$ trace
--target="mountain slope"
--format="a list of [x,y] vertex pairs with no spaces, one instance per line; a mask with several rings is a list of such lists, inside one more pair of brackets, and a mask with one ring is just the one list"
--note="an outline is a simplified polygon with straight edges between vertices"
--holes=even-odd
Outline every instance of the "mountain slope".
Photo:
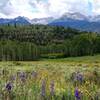
[[[87,31],[100,32],[100,20],[99,23],[97,20],[96,22],[96,17],[94,17],[94,20],[91,16],[92,20],[90,19],[89,18],[89,17],[83,15],[78,13],[71,13],[73,14],[69,13],[67,13],[65,14],[59,18],[48,24],[51,25],[61,26],[75,28],[83,31]],[[99,19],[98,16],[97,18]]]
[[24,17],[18,16],[20,17],[17,17],[13,19],[6,19],[0,18],[0,25],[7,24],[16,24],[14,23],[23,25],[30,24],[29,21],[27,21]]

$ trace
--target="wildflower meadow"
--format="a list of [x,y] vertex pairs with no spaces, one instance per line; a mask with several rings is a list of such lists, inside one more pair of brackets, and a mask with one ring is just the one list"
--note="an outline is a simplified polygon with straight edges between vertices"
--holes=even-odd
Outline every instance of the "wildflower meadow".
[[77,58],[68,58],[57,60],[58,59],[50,60],[45,60],[29,62],[0,62],[0,100],[100,100],[100,64],[99,59],[95,59],[95,57],[81,57]]

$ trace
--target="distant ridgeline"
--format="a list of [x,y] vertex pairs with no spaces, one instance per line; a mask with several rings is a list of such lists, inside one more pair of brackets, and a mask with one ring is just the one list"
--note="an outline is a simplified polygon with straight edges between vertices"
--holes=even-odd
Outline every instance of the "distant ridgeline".
[[18,60],[22,61],[27,60],[25,61],[32,60],[37,60],[41,58],[59,58],[64,57],[77,56],[92,55],[100,53],[100,35],[95,33],[87,32],[82,32],[78,30],[69,28],[66,28],[58,26],[37,25],[19,25],[13,24],[15,25],[11,25],[7,24],[9,25],[4,25],[0,26],[0,60],[11,60],[15,61]]

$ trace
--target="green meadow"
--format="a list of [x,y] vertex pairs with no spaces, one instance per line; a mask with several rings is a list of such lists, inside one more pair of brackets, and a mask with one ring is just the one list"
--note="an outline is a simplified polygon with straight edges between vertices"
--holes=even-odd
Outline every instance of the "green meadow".
[[0,100],[100,100],[100,55],[96,55],[94,56],[75,57],[56,59],[42,59],[38,61],[21,61],[23,62],[18,61],[6,62],[0,62]]

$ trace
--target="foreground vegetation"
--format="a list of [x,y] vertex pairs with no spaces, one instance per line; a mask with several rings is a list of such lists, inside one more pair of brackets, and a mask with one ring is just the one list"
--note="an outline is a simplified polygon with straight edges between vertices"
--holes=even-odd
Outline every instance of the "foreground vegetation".
[[77,56],[92,55],[100,53],[100,34],[93,33],[89,32],[81,32],[77,30],[69,28],[60,27],[54,26],[36,25],[22,26],[18,25],[14,24],[16,25],[10,25],[0,26],[0,60],[4,60],[21,61],[27,61],[38,60],[41,58],[59,58]]
[[76,57],[75,58],[71,57],[72,58],[56,59],[51,59],[45,60],[47,59],[42,59],[41,61],[27,62],[14,62],[16,61],[10,62],[0,62],[0,100],[100,100],[100,55],[98,55],[96,56]]

